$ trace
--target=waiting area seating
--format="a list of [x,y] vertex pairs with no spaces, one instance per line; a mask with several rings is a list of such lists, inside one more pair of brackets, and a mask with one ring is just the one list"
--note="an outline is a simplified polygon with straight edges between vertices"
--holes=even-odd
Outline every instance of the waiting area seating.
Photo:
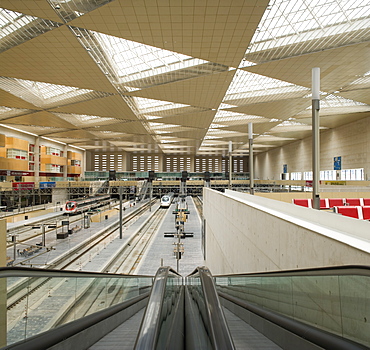
[[[320,209],[331,209],[337,206],[370,206],[370,198],[320,198]],[[300,198],[298,199],[294,199],[292,200],[293,204],[294,204],[306,207],[311,208],[313,207],[312,203],[312,199],[308,198]]]
[[[363,220],[370,220],[370,198],[320,198],[320,209],[325,210],[331,209],[336,213],[346,216]],[[301,199],[292,199],[293,204],[309,208],[313,208],[312,199]]]

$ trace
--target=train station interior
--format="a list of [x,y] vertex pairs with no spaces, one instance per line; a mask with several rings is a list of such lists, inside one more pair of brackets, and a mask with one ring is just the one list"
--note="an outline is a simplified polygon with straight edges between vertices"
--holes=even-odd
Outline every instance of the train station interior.
[[370,349],[370,342],[370,32],[370,1],[364,0],[0,0],[0,349]]

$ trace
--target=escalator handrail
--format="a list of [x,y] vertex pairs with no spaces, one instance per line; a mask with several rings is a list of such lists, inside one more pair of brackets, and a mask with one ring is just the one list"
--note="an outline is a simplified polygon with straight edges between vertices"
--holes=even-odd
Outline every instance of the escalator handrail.
[[0,267],[0,278],[17,277],[60,277],[64,278],[71,277],[75,278],[80,277],[97,278],[101,277],[108,278],[153,278],[153,276],[147,275],[134,275],[122,274],[106,273],[83,271],[57,270],[55,269],[30,268],[26,267]]
[[215,285],[213,277],[210,271],[207,267],[197,267],[187,278],[199,277],[203,291],[206,305],[206,310],[210,329],[209,330],[212,344],[214,349],[235,349],[233,342],[222,308]]
[[366,276],[370,277],[370,266],[364,265],[345,265],[341,266],[333,266],[313,268],[297,269],[277,271],[267,272],[260,272],[240,273],[232,274],[214,275],[213,278],[229,277],[233,278],[234,277],[287,277],[310,276],[320,276],[357,275]]
[[366,346],[314,327],[288,317],[266,309],[257,305],[219,291],[218,295],[223,298],[255,314],[304,339],[325,349],[348,350],[364,350],[369,348]]
[[155,349],[159,337],[161,324],[161,318],[163,303],[168,275],[174,275],[180,278],[183,277],[169,267],[160,267],[157,271],[153,283],[148,302],[137,337],[134,349],[146,350],[151,349]]

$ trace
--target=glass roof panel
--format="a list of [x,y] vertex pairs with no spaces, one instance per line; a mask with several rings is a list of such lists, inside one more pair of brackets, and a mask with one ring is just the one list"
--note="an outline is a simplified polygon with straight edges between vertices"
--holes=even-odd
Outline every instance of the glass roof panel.
[[68,22],[89,12],[99,7],[114,0],[48,0],[62,19],[66,22]]
[[92,127],[102,125],[109,125],[117,123],[121,123],[125,121],[122,120],[113,118],[106,117],[103,117],[92,115],[70,114],[66,113],[56,113],[54,112],[55,115],[78,127]]
[[97,97],[108,96],[108,93],[98,92],[91,90],[68,86],[51,84],[47,83],[4,77],[0,77],[0,88],[22,99],[39,107],[48,107],[64,105],[70,103],[77,102],[89,99],[93,97]]
[[7,50],[33,38],[46,32],[62,25],[63,24],[43,19],[2,8],[0,8],[0,52]]
[[217,72],[229,71],[229,67],[224,65],[210,62],[182,54],[112,36],[92,31],[98,50],[103,51],[108,58],[110,70],[114,71],[115,77],[115,81],[111,81],[117,85],[123,85],[127,91],[131,91],[144,88],[196,77]]
[[224,98],[223,103],[227,103],[235,105],[244,105],[243,100],[249,98],[281,94],[286,94],[300,92],[308,92],[310,89],[287,82],[249,72],[242,70],[237,70]]
[[346,45],[357,42],[357,37],[354,33],[361,31],[362,42],[370,39],[370,2],[366,0],[318,0],[314,1],[304,0],[272,0],[263,16],[247,50],[245,59],[252,62],[259,63],[290,56]]
[[[139,113],[142,115],[150,114],[154,112],[165,111],[165,110],[181,108],[190,106],[183,104],[170,102],[168,101],[163,101],[138,97],[133,98],[136,103]],[[150,115],[148,119],[152,119],[152,115],[151,117]]]
[[21,115],[32,111],[27,109],[11,108],[3,106],[0,106],[0,119],[4,119],[12,117]]

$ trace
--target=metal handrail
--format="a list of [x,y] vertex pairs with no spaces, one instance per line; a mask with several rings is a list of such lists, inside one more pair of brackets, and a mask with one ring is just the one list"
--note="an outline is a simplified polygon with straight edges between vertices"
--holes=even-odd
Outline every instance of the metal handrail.
[[0,267],[0,278],[15,277],[66,277],[99,277],[130,278],[143,278],[154,277],[149,275],[136,275],[122,274],[104,273],[84,271],[59,270],[47,269],[35,268],[21,267]]
[[266,309],[255,304],[250,303],[222,292],[218,292],[219,296],[253,313],[302,338],[324,349],[349,350],[363,350],[368,349],[368,347],[317,328],[303,323],[272,311]]
[[343,266],[335,266],[312,268],[301,269],[267,272],[258,272],[244,273],[221,275],[214,275],[213,277],[217,278],[222,277],[282,277],[315,276],[321,276],[344,275],[355,275],[370,276],[370,266],[364,265],[347,265]]
[[211,272],[207,267],[197,267],[186,279],[199,277],[200,280],[205,302],[208,325],[207,331],[210,336],[210,340],[212,344],[213,349],[235,349],[233,342],[222,308]]
[[[156,349],[161,330],[162,322],[162,312],[165,296],[168,277],[171,275],[181,278],[183,277],[169,267],[160,267],[157,271],[153,284],[146,310],[138,333],[134,349],[146,350],[151,349]],[[176,316],[176,311],[174,313]]]

